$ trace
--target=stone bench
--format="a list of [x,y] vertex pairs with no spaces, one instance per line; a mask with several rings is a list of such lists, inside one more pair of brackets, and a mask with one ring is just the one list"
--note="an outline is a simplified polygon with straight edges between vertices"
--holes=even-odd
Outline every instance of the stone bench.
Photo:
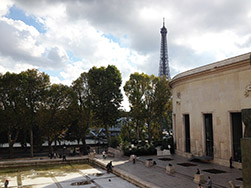
[[96,152],[90,152],[89,154],[89,158],[94,159],[96,154]]
[[202,184],[206,182],[205,178],[203,174],[195,174],[194,176],[194,180],[193,181],[198,184]]
[[162,152],[159,148],[157,151],[157,157],[159,158],[164,157],[171,156],[170,150],[164,149]]
[[147,159],[145,162],[145,166],[148,167],[152,167],[154,165],[154,161],[151,159]]
[[122,150],[123,149],[117,148],[117,149],[110,147],[108,147],[107,155],[111,157],[114,157],[118,158],[123,156],[124,154]]
[[168,164],[166,167],[166,173],[170,175],[170,174],[174,174],[175,173],[175,169],[173,165]]
[[115,151],[114,150],[116,149],[109,147],[108,146],[107,156],[111,157],[115,157]]

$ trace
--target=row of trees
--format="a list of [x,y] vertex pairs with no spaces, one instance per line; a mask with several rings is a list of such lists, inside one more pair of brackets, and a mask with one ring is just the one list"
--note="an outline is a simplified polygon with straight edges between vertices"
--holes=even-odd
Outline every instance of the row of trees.
[[[94,67],[87,72],[82,73],[70,86],[59,84],[51,84],[48,75],[35,69],[25,71],[18,74],[8,72],[0,77],[0,142],[4,144],[7,140],[9,144],[10,158],[13,154],[13,144],[19,141],[25,149],[28,142],[30,145],[30,155],[33,156],[33,149],[34,143],[40,147],[44,141],[47,141],[49,146],[49,152],[52,152],[52,142],[63,138],[69,140],[83,141],[82,151],[85,155],[87,152],[87,148],[85,140],[89,130],[92,127],[100,127],[105,128],[107,138],[110,142],[108,128],[116,124],[117,120],[121,115],[120,108],[122,100],[121,85],[121,74],[115,66],[110,66],[100,68]],[[165,78],[161,78],[144,74],[134,73],[126,83],[123,89],[129,100],[131,110],[127,113],[128,121],[123,127],[121,137],[125,141],[130,141],[135,138],[138,141],[147,137],[150,143],[154,139],[160,138],[164,125],[170,125],[171,104],[169,83]]]
[[44,141],[48,142],[50,152],[52,152],[51,142],[59,139],[63,136],[67,135],[69,140],[82,140],[83,144],[83,153],[87,154],[87,148],[85,142],[85,137],[88,130],[91,125],[105,127],[107,136],[109,138],[108,129],[108,125],[114,125],[119,115],[119,109],[122,99],[122,95],[120,90],[121,82],[121,75],[117,68],[109,65],[108,67],[104,67],[98,68],[94,67],[87,73],[82,73],[78,79],[74,81],[70,87],[62,84],[50,84],[49,76],[35,69],[22,72],[18,74],[8,72],[4,75],[0,75],[0,124],[1,142],[4,143],[7,139],[9,144],[10,158],[13,154],[13,145],[18,141],[25,147],[28,142],[30,145],[30,154],[32,158],[34,153],[33,148],[34,142],[41,146]]

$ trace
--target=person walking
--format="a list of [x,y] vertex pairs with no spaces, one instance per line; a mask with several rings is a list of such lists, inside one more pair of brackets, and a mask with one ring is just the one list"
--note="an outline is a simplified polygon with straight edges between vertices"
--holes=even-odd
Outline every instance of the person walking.
[[207,188],[212,188],[212,181],[209,175],[207,181],[207,182],[206,186],[207,184]]
[[8,188],[9,181],[6,179],[4,184],[5,188]]

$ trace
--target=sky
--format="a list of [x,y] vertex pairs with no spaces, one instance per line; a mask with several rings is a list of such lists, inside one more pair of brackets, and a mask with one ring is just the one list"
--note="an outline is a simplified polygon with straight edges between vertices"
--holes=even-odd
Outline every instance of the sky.
[[[160,52],[160,29],[163,24],[163,16],[165,20],[165,25],[168,31],[168,54],[171,77],[187,70],[249,52],[251,51],[251,0],[179,0],[175,1],[171,0],[46,0],[0,0],[0,73],[13,72],[18,73],[25,70],[35,68],[48,74],[52,83],[60,83],[69,85],[84,72],[88,72],[89,68],[111,65],[115,65],[122,74],[123,86],[131,74],[135,72],[158,75]],[[123,107],[128,108],[128,101],[124,100]]]

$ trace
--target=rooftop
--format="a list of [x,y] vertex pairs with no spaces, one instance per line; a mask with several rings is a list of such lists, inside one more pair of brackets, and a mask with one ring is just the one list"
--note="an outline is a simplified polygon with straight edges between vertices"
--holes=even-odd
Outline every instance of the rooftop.
[[220,61],[210,64],[206,65],[193,69],[183,72],[177,75],[172,78],[172,81],[176,80],[180,78],[192,75],[204,72],[214,69],[224,67],[230,65],[246,60],[251,59],[251,52],[244,54],[230,58]]

